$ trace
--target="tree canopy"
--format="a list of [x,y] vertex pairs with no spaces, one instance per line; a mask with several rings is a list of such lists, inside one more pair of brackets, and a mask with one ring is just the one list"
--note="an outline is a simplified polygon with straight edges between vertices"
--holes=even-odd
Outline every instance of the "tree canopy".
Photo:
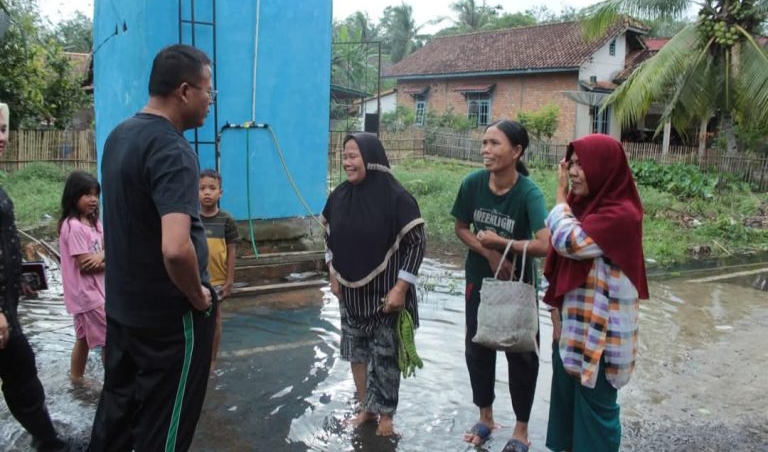
[[588,34],[596,35],[626,14],[641,18],[673,19],[682,17],[695,4],[700,5],[698,20],[685,26],[655,55],[646,61],[606,99],[605,104],[614,106],[619,120],[627,126],[645,116],[653,104],[661,105],[663,109],[661,125],[669,121],[679,131],[685,131],[693,122],[702,124],[699,130],[706,130],[706,123],[714,116],[720,120],[720,131],[724,134],[728,153],[735,154],[738,148],[736,128],[764,130],[768,129],[768,55],[759,35],[768,17],[768,2],[764,0],[707,0],[701,3],[690,0],[607,0],[595,6],[585,24]]
[[93,21],[78,10],[74,16],[58,23],[47,33],[48,38],[57,41],[65,51],[72,52],[88,53],[92,51],[93,43]]
[[51,38],[50,33],[43,24],[34,0],[20,0],[12,2],[5,1],[3,5],[10,19],[9,27],[0,39],[0,55],[2,59],[0,66],[0,101],[7,103],[12,112],[10,128],[28,127],[33,128],[48,126],[63,129],[74,114],[89,101],[81,86],[82,78],[64,52],[61,43]]

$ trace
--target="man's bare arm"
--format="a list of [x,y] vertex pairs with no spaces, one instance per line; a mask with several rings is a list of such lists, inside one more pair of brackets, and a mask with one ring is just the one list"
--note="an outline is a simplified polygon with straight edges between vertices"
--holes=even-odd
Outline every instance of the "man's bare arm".
[[188,214],[180,213],[171,213],[162,216],[161,220],[162,234],[162,251],[165,267],[172,281],[176,286],[186,297],[196,310],[203,311],[207,310],[211,304],[211,295],[208,289],[202,286],[199,271],[196,253],[190,237],[191,220]]

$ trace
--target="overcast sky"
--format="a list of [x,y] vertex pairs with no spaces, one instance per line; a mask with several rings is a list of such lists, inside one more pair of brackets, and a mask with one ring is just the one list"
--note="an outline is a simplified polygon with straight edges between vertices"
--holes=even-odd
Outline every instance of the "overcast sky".
[[[333,19],[343,19],[359,10],[366,12],[373,21],[378,22],[386,6],[396,6],[404,2],[412,6],[417,25],[423,24],[438,17],[453,17],[454,13],[450,10],[450,5],[454,0],[333,0]],[[93,14],[94,0],[37,0],[43,16],[54,22],[71,17],[76,11],[80,11],[91,18]],[[499,5],[507,12],[521,12],[540,5],[545,6],[554,12],[558,12],[565,6],[579,8],[599,2],[595,0],[488,0],[487,5]],[[429,33],[436,31],[433,27],[427,27],[424,31]],[[285,0],[276,0],[281,1],[294,6],[296,2]],[[300,0],[307,3],[326,0]],[[476,0],[476,4],[481,4],[483,0]],[[255,1],[253,0],[237,0],[241,1]]]
[[[486,5],[500,5],[506,13],[523,12],[538,6],[545,6],[550,10],[557,13],[561,11],[563,7],[571,6],[577,9],[597,3],[600,0],[487,0]],[[343,19],[362,8],[374,22],[378,22],[384,9],[388,6],[396,6],[401,4],[403,0],[333,0],[333,19]],[[450,6],[456,0],[404,0],[404,4],[411,4],[417,27],[439,17],[455,17],[455,13],[451,10]],[[437,26],[426,26],[424,32],[431,33],[450,25],[450,21]],[[482,0],[476,0],[476,4],[482,4]]]

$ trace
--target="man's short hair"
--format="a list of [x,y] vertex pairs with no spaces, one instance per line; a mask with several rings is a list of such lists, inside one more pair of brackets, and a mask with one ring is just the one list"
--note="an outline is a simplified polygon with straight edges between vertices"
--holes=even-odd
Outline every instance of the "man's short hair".
[[204,67],[212,63],[204,52],[192,46],[181,44],[175,44],[162,49],[154,58],[148,86],[150,96],[167,96],[184,82],[195,84],[202,76]]

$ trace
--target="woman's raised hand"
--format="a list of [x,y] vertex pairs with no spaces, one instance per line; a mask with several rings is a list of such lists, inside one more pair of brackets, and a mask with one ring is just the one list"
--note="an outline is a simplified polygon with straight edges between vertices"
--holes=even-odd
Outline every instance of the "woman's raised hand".
[[558,186],[556,190],[556,203],[558,204],[566,202],[569,189],[569,175],[568,160],[563,159],[559,162],[558,175]]

